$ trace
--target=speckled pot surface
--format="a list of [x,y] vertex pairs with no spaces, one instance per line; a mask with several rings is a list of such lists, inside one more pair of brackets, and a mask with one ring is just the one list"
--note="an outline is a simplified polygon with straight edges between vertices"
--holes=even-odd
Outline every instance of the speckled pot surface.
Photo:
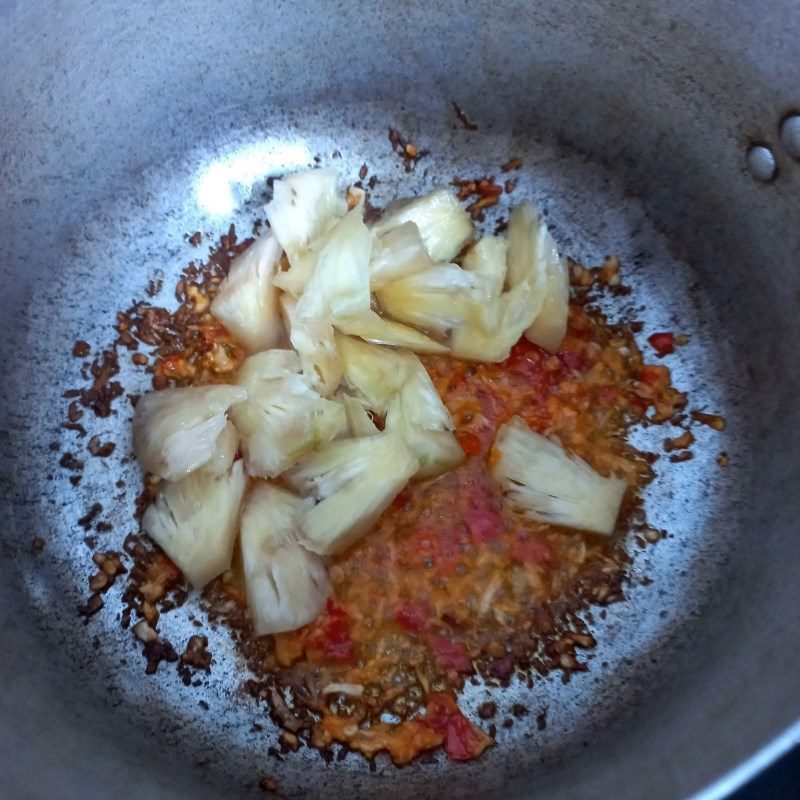
[[[32,2],[0,2],[0,266],[3,275],[2,310],[0,601],[0,794],[10,799],[258,797],[258,776],[271,774],[286,797],[614,798],[624,800],[721,796],[800,738],[799,470],[800,165],[778,126],[800,103],[800,6],[790,3],[600,0],[593,2],[198,3]],[[215,665],[200,687],[184,687],[170,669],[148,678],[130,634],[118,631],[119,591],[85,627],[76,613],[92,566],[77,519],[98,500],[114,527],[107,545],[116,548],[131,530],[134,493],[114,489],[117,478],[136,486],[137,466],[128,462],[128,406],[106,420],[89,420],[90,431],[122,443],[112,459],[89,459],[78,491],[58,464],[59,454],[86,447],[62,427],[65,390],[81,383],[70,346],[79,337],[98,347],[109,341],[115,316],[161,270],[168,291],[194,251],[184,235],[198,229],[215,236],[260,217],[268,176],[312,163],[315,155],[352,179],[363,162],[378,176],[377,201],[490,171],[515,154],[525,161],[518,192],[541,204],[564,251],[590,265],[618,252],[634,290],[609,311],[634,311],[648,329],[689,332],[692,341],[670,360],[678,387],[690,391],[694,406],[726,415],[725,434],[700,429],[696,458],[680,466],[662,462],[646,499],[651,521],[671,537],[635,554],[628,600],[592,627],[600,640],[587,671],[564,686],[557,677],[502,692],[470,686],[464,706],[472,710],[492,692],[502,710],[523,701],[533,712],[498,737],[498,745],[473,764],[417,764],[398,770],[379,757],[375,771],[355,755],[327,765],[307,749],[279,763],[265,754],[275,735],[265,711],[238,692],[245,673],[223,629],[209,632]],[[410,176],[388,146],[388,126],[399,128],[430,153]],[[189,634],[195,598],[166,624],[176,640]],[[766,145],[766,174],[745,157],[752,143]],[[144,389],[146,378],[123,367],[122,382],[130,393]],[[454,116],[450,101],[458,102],[479,127],[468,133]],[[664,431],[637,432],[636,442],[659,450]],[[548,726],[538,731],[535,712],[547,707]],[[30,552],[34,535],[47,541],[42,553]],[[731,454],[726,471],[715,464],[722,450]]]

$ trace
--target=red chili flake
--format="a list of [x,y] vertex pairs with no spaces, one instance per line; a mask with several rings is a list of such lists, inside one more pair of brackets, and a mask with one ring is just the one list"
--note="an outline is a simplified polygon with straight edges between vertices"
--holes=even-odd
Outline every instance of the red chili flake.
[[394,605],[394,617],[395,621],[398,625],[406,630],[416,634],[424,632],[426,628],[431,615],[430,610],[423,604],[399,602]]
[[457,440],[464,451],[468,455],[477,455],[481,453],[483,449],[482,441],[472,432],[458,430],[455,434]]
[[432,646],[436,659],[442,668],[454,671],[461,674],[470,674],[473,670],[472,664],[469,653],[464,645],[460,643],[453,642],[445,637],[433,637]]
[[502,515],[494,509],[474,509],[465,513],[464,520],[474,540],[481,543],[485,543],[493,541],[501,535],[504,529],[504,521]]
[[670,353],[674,352],[674,336],[672,333],[664,332],[659,332],[648,337],[648,341],[655,350],[659,357],[663,357]]
[[515,540],[511,547],[511,554],[513,559],[522,563],[549,564],[555,560],[555,553],[550,543],[545,540],[536,537],[528,533],[524,538],[519,538]]

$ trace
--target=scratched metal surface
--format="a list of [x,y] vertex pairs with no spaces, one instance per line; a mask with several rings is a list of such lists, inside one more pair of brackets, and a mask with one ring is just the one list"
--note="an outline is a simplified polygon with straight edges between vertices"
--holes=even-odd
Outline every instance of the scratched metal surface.
[[[447,791],[460,797],[679,798],[701,790],[779,737],[796,738],[800,676],[780,664],[797,656],[796,528],[798,432],[779,420],[797,409],[797,165],[788,161],[774,185],[758,186],[743,169],[743,147],[790,99],[791,77],[778,78],[758,56],[773,32],[754,28],[746,55],[757,67],[748,76],[724,43],[727,30],[743,23],[743,5],[732,4],[701,30],[690,3],[668,17],[626,2],[600,2],[575,30],[563,3],[505,7],[490,23],[468,6],[406,3],[369,14],[339,7],[228,4],[227,24],[201,4],[186,4],[164,19],[149,2],[132,9],[86,3],[52,7],[48,16],[0,4],[11,39],[3,95],[10,135],[2,147],[3,384],[0,632],[6,656],[0,667],[0,754],[8,797],[248,797],[262,774],[273,775],[287,797],[436,797]],[[492,173],[513,154],[525,161],[514,202],[528,195],[545,209],[556,239],[568,254],[591,265],[616,252],[634,292],[608,308],[644,320],[645,329],[689,332],[692,341],[666,361],[694,406],[726,415],[726,433],[699,428],[694,460],[676,466],[662,459],[645,501],[651,523],[670,532],[668,539],[635,553],[628,599],[591,626],[600,641],[586,674],[502,690],[470,685],[464,693],[468,710],[492,695],[504,716],[517,701],[531,708],[476,764],[416,764],[398,771],[380,757],[374,772],[356,755],[327,765],[308,749],[277,763],[265,753],[276,737],[264,710],[238,690],[246,674],[224,629],[208,630],[215,665],[199,687],[183,687],[171,666],[148,678],[132,635],[119,631],[119,586],[109,592],[105,608],[83,627],[77,613],[92,566],[77,520],[95,500],[115,527],[102,541],[115,549],[130,530],[139,471],[129,460],[129,407],[86,426],[121,445],[111,459],[88,459],[80,488],[74,491],[49,444],[78,454],[85,445],[61,428],[64,390],[79,385],[79,362],[67,355],[77,337],[100,347],[111,338],[114,316],[161,270],[167,304],[179,270],[198,253],[183,236],[198,229],[218,237],[232,221],[245,230],[261,213],[268,176],[311,164],[316,155],[352,181],[363,162],[379,177],[376,202],[449,182],[453,176]],[[431,153],[407,175],[385,135],[393,124]],[[186,641],[200,612],[194,597],[181,611],[162,617],[162,629],[173,642]],[[455,56],[478,28],[487,36],[473,68]],[[659,451],[666,428],[637,431],[636,444]],[[122,385],[132,393],[147,385],[123,355]],[[453,117],[450,100],[459,101],[480,127],[467,133]],[[43,553],[29,552],[34,534],[47,540]],[[732,454],[727,471],[715,465],[722,449]],[[535,714],[546,707],[548,726],[538,731]],[[86,33],[82,19],[92,13],[94,33]],[[693,77],[697,69],[714,76],[702,84]]]

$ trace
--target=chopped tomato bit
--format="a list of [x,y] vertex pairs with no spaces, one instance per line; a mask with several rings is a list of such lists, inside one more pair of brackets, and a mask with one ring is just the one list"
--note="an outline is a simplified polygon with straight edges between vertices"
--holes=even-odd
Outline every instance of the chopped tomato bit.
[[444,734],[446,730],[448,719],[455,713],[461,713],[453,697],[449,694],[441,692],[432,694],[429,697],[426,706],[426,712],[422,720],[425,725],[438,732]]
[[468,651],[464,645],[450,640],[444,637],[439,636],[432,638],[432,647],[436,658],[442,667],[448,670],[452,670],[460,674],[470,674],[473,670],[472,663]]
[[329,599],[323,616],[314,623],[306,646],[306,652],[312,660],[319,662],[352,663],[355,657],[354,646],[350,634],[350,624],[345,611],[333,601]]
[[563,351],[560,355],[561,361],[563,362],[564,366],[571,370],[582,371],[586,363],[584,354],[580,351]]
[[504,364],[509,370],[532,383],[537,383],[547,380],[544,362],[549,354],[540,347],[531,343],[523,337],[514,345],[508,358]]
[[394,617],[397,624],[406,630],[418,634],[424,632],[427,627],[431,614],[430,609],[423,605],[411,602],[397,602],[394,607]]
[[506,405],[505,401],[493,391],[479,389],[476,394],[482,413],[491,427],[488,429],[492,431],[492,438],[493,436],[494,426],[498,425],[503,418]]
[[651,335],[648,339],[648,341],[655,350],[659,357],[663,357],[670,353],[674,352],[674,334],[667,332],[661,332]]
[[465,368],[463,365],[456,365],[448,375],[446,383],[450,391],[454,391],[464,386],[467,382],[467,378]]
[[511,555],[516,560],[525,563],[533,563],[543,565],[549,564],[555,562],[555,552],[553,548],[546,540],[537,538],[529,534],[515,540],[511,548]]
[[449,525],[437,528],[428,522],[420,525],[409,534],[408,545],[408,552],[413,558],[416,563],[427,566],[428,559],[432,561],[432,565],[438,574],[446,576],[454,574],[462,548],[468,541],[466,534],[462,534],[455,526]]
[[464,451],[468,455],[477,455],[481,453],[483,449],[483,445],[480,439],[472,432],[458,430],[455,434],[456,438]]
[[456,761],[469,761],[480,755],[492,742],[488,736],[475,726],[463,715],[463,714],[459,712],[450,717],[448,722],[444,745],[445,751],[450,759]]
[[464,520],[474,540],[483,543],[492,541],[498,538],[502,533],[504,529],[504,521],[502,516],[497,510],[491,509],[476,509],[468,511],[465,515]]
[[[340,740],[369,757],[386,750],[396,764],[406,763],[425,750],[442,745],[452,760],[463,761],[474,758],[493,742],[458,709],[454,693],[474,671],[473,657],[486,674],[503,683],[511,679],[525,649],[540,638],[547,646],[562,622],[558,602],[586,580],[592,588],[597,563],[616,571],[603,572],[601,589],[612,590],[623,573],[605,542],[524,519],[508,509],[487,471],[500,456],[493,444],[498,427],[517,413],[535,430],[554,436],[604,474],[621,473],[635,488],[647,482],[649,467],[624,440],[624,433],[635,413],[669,418],[684,400],[672,387],[669,369],[662,365],[642,365],[642,356],[627,328],[607,329],[602,318],[571,305],[569,330],[561,350],[555,355],[521,338],[504,364],[463,363],[440,355],[421,359],[456,424],[456,438],[468,457],[455,469],[434,481],[414,483],[399,493],[370,534],[333,560],[336,595],[319,618],[293,634],[277,634],[273,651],[279,666],[309,672],[325,682],[360,686],[364,696],[317,697],[322,718],[313,725],[311,743],[320,748]],[[422,717],[408,704],[390,724],[380,714],[407,691],[407,682],[416,685],[425,705]],[[554,649],[552,658],[571,665],[571,654]],[[208,330],[207,335],[218,343],[225,330]],[[403,685],[393,680],[402,668]],[[432,685],[443,693],[429,695]]]
[[492,739],[469,721],[458,708],[453,698],[446,693],[438,693],[430,696],[426,709],[426,715],[419,721],[444,737],[444,747],[447,754],[453,761],[466,761],[476,758],[492,743]]
[[396,496],[392,502],[392,506],[396,508],[401,508],[409,502],[411,498],[411,492],[407,490],[403,490]]

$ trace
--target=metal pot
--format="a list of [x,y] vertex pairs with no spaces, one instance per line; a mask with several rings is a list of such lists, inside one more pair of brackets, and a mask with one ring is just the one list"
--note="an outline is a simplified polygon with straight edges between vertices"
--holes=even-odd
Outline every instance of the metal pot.
[[[799,388],[800,146],[780,121],[800,104],[800,5],[788,3],[605,0],[477,3],[452,2],[342,3],[103,3],[79,0],[70,3],[0,2],[3,132],[0,153],[0,265],[2,269],[2,524],[0,754],[6,798],[156,798],[249,796],[261,774],[272,774],[287,797],[423,797],[650,798],[720,797],[800,739],[797,564],[800,560],[797,400]],[[236,695],[243,672],[224,629],[210,634],[215,668],[201,687],[184,687],[170,670],[148,679],[130,634],[118,631],[119,594],[109,593],[106,608],[83,626],[76,612],[92,565],[78,518],[96,501],[115,530],[104,535],[112,548],[129,532],[139,473],[122,446],[110,460],[85,458],[85,442],[62,428],[64,390],[81,383],[71,343],[80,337],[97,348],[110,339],[115,316],[162,269],[167,288],[194,251],[183,234],[246,225],[258,214],[267,175],[310,163],[315,154],[353,178],[364,161],[379,178],[377,201],[461,176],[489,173],[513,155],[524,160],[518,192],[544,205],[561,247],[589,265],[616,251],[635,290],[609,313],[631,305],[649,329],[690,333],[692,341],[668,362],[695,405],[727,416],[726,433],[702,429],[694,461],[659,465],[660,478],[646,496],[650,519],[671,537],[635,553],[628,599],[594,624],[600,643],[589,672],[563,685],[555,678],[495,695],[503,711],[522,701],[532,712],[499,734],[499,744],[474,764],[415,765],[400,771],[378,758],[376,771],[355,756],[326,765],[308,750],[279,762],[265,754],[274,737],[264,710]],[[390,124],[431,152],[410,175],[388,146]],[[124,443],[130,415],[124,402],[115,417],[84,420],[91,431]],[[77,490],[57,461],[67,451],[87,461]],[[165,623],[176,639],[194,630],[186,615]],[[466,132],[451,111],[455,100],[479,126]],[[146,385],[124,362],[123,383],[131,393]],[[641,431],[638,441],[657,450],[664,433]],[[465,701],[474,708],[488,690],[471,685]],[[715,464],[722,450],[731,454],[727,470]],[[33,536],[45,539],[44,551],[31,552]],[[539,731],[535,718],[546,708],[547,728]]]

